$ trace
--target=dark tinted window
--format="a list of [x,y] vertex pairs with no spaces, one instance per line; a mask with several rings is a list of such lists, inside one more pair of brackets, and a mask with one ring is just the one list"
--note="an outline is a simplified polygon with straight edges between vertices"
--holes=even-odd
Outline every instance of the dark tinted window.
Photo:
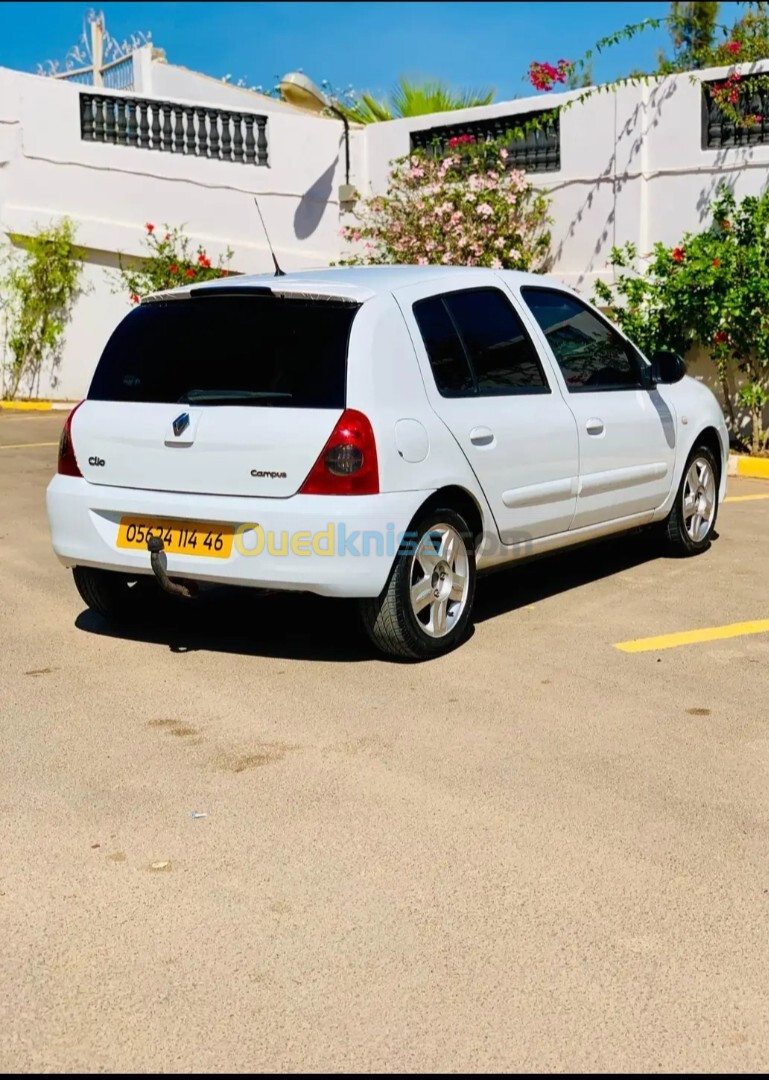
[[312,301],[251,294],[247,296],[212,296],[142,304],[122,320],[107,344],[88,392],[91,399],[117,401],[247,405],[301,408],[342,408],[345,403],[346,360],[349,332],[359,306],[330,300]]
[[534,348],[512,306],[498,289],[490,288],[453,292],[414,303],[414,312],[430,361],[437,388],[443,396],[478,394],[546,393],[549,389]]
[[491,288],[465,291],[445,295],[444,300],[455,322],[468,353],[476,379],[479,393],[548,392],[547,384],[535,350],[511,304],[499,290]]
[[545,334],[569,389],[574,392],[601,389],[620,389],[641,386],[639,362],[634,351],[611,326],[598,317],[578,300],[564,293],[536,288],[522,288],[522,296]]
[[464,349],[442,299],[436,297],[416,302],[413,310],[430,362],[437,389],[443,396],[452,396],[474,392],[474,383]]

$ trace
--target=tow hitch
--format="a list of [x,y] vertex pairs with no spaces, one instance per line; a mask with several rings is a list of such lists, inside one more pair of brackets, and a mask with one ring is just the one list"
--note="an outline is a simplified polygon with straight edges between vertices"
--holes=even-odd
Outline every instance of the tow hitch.
[[197,595],[197,588],[192,581],[185,584],[174,582],[170,579],[161,561],[160,556],[164,549],[164,544],[161,537],[151,536],[146,543],[150,554],[151,569],[163,590],[172,595],[188,599],[194,599]]

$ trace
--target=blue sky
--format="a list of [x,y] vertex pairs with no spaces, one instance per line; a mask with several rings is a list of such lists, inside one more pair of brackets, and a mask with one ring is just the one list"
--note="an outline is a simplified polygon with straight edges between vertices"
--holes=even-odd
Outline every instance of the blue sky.
[[[105,12],[109,32],[119,40],[136,30],[151,30],[154,42],[165,49],[169,60],[219,78],[228,72],[253,84],[273,85],[275,75],[300,68],[318,82],[326,78],[333,86],[384,93],[400,74],[441,78],[459,87],[495,86],[498,100],[532,93],[525,76],[530,60],[553,61],[580,57],[597,39],[627,24],[668,13],[667,2],[436,2],[353,3],[177,3],[109,2],[93,6]],[[74,2],[0,2],[0,65],[34,72],[37,62],[63,58],[79,37],[88,4]],[[645,31],[640,37],[608,50],[595,64],[595,75],[600,82],[626,73],[631,67],[653,68],[658,48],[668,41],[663,31]],[[736,3],[722,3],[721,21],[731,24],[742,6]]]

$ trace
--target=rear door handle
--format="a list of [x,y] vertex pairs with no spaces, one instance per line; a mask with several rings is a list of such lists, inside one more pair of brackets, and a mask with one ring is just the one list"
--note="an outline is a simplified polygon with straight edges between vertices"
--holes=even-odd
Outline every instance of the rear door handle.
[[473,445],[481,447],[492,445],[495,439],[494,433],[489,429],[485,427],[476,427],[470,431],[470,440]]
[[601,418],[589,418],[586,422],[586,429],[589,435],[601,435],[604,431],[604,424]]

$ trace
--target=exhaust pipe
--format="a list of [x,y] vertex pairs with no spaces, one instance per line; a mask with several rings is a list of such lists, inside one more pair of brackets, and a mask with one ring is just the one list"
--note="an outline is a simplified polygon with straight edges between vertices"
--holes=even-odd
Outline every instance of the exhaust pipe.
[[195,599],[197,595],[197,587],[191,582],[184,584],[173,582],[169,577],[159,557],[165,548],[161,537],[152,536],[147,541],[147,545],[150,556],[151,569],[163,590],[172,595],[186,599]]

